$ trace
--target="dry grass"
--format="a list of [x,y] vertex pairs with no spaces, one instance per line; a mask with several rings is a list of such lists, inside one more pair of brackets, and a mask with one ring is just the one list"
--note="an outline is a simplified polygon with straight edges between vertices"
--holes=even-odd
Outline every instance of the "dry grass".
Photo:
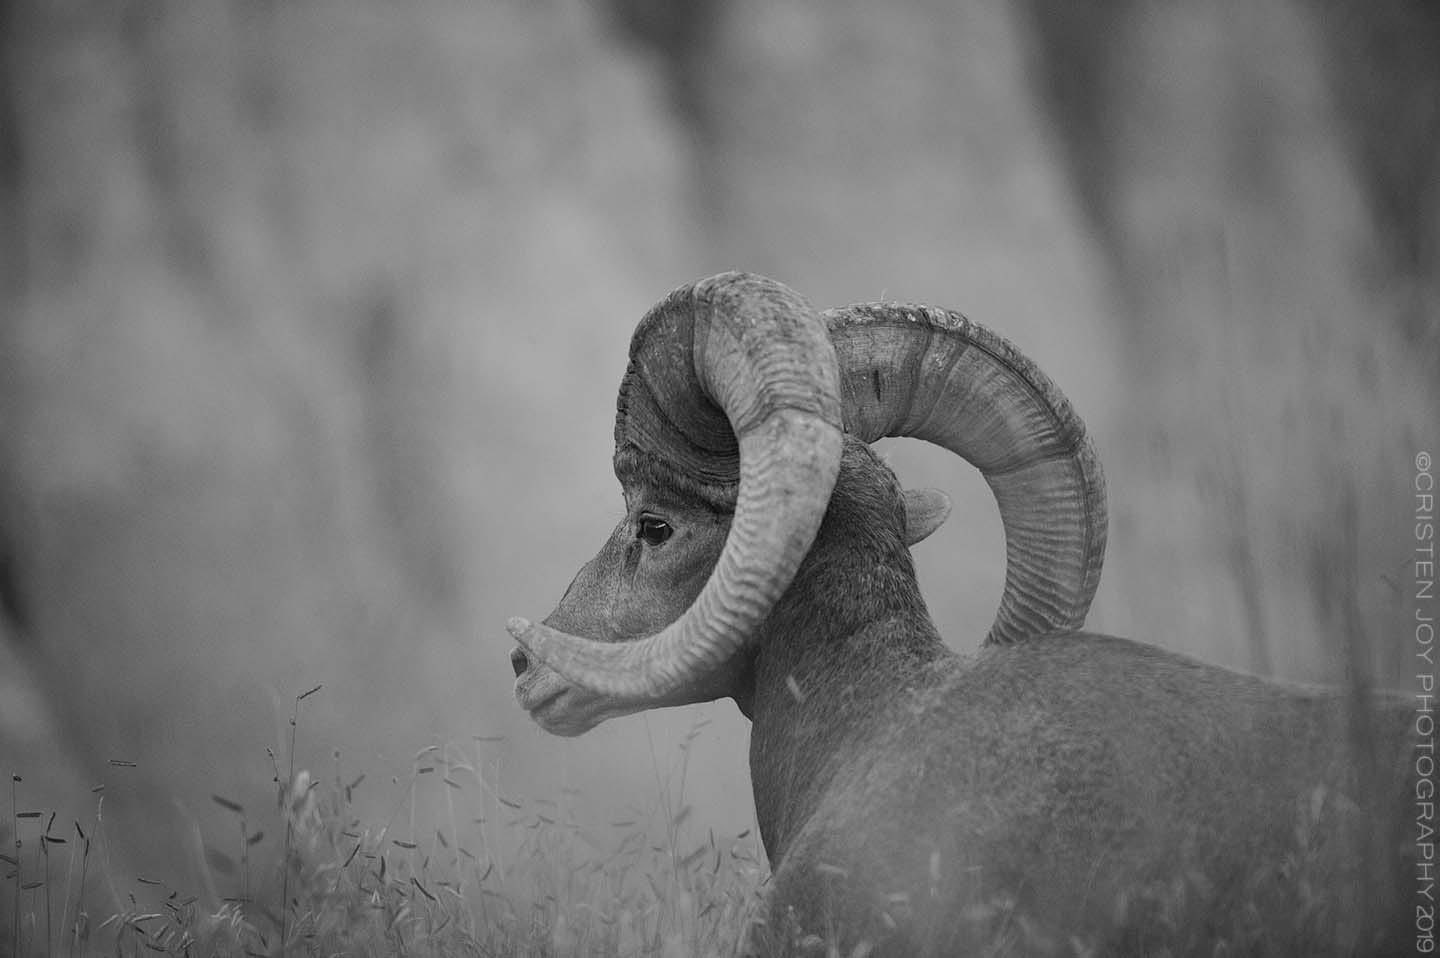
[[[178,889],[140,878],[154,898],[95,913],[96,893],[112,885],[104,873],[104,830],[96,823],[58,823],[50,812],[27,810],[22,778],[11,776],[11,813],[0,825],[0,836],[15,835],[0,854],[0,927],[5,935],[0,954],[39,955],[204,956],[304,955],[653,956],[734,955],[756,908],[767,869],[754,833],[693,839],[683,792],[688,750],[698,726],[681,747],[678,782],[664,782],[659,808],[617,821],[587,822],[584,796],[567,790],[558,801],[509,795],[477,757],[487,741],[429,746],[417,752],[408,774],[388,782],[396,797],[386,821],[362,822],[352,810],[357,789],[379,787],[359,777],[318,779],[287,761],[275,760],[276,806],[258,814],[221,795],[213,799],[237,821],[233,834],[207,837],[205,889]],[[420,804],[440,808],[440,827],[416,824]]]

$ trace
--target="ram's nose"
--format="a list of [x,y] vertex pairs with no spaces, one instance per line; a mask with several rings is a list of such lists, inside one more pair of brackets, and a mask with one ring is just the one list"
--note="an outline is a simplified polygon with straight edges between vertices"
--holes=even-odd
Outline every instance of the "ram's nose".
[[511,662],[514,673],[517,678],[523,675],[528,668],[528,659],[523,649],[518,646],[512,650],[510,657]]

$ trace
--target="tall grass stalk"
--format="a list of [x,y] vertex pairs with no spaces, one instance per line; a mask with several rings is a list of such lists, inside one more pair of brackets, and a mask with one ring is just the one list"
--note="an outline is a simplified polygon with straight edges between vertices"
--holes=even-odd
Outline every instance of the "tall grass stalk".
[[321,690],[324,685],[317,685],[296,697],[289,722],[289,741],[288,774],[286,781],[280,788],[280,798],[285,814],[285,829],[282,856],[282,887],[280,921],[280,949],[282,958],[287,954],[288,942],[287,935],[290,904],[289,887],[291,868],[291,856],[294,827],[294,807],[297,799],[292,793],[295,786],[295,763],[299,708],[301,701]]
[[19,775],[12,774],[11,779],[11,833],[13,837],[15,861],[13,923],[13,934],[12,951],[16,956],[20,956],[21,940],[21,887],[23,883],[23,867],[22,842],[18,825],[18,797],[17,786],[22,780]]

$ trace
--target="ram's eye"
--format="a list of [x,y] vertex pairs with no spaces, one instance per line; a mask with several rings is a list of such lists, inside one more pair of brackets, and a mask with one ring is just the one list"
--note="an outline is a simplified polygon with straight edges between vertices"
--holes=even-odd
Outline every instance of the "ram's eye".
[[666,522],[654,517],[646,516],[639,519],[637,526],[637,537],[648,546],[659,546],[669,539],[673,532],[673,528]]

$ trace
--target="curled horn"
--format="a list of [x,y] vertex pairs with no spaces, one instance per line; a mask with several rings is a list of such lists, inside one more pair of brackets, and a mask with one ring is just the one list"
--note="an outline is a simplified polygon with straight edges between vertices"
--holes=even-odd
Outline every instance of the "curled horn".
[[628,458],[723,498],[738,461],[739,483],[731,529],[715,570],[692,606],[661,633],[635,642],[601,643],[514,618],[507,626],[516,641],[567,678],[603,694],[645,700],[661,698],[722,664],[744,644],[789,585],[819,529],[838,471],[843,441],[836,359],[824,321],[798,293],[775,281],[750,274],[725,273],[676,290],[647,314],[632,337],[630,364],[621,387],[616,426],[616,462]]
[[1080,628],[1099,582],[1107,531],[1105,488],[1099,461],[1081,420],[1051,380],[1004,338],[954,312],[936,308],[868,303],[825,312],[839,362],[846,431],[870,442],[882,437],[917,437],[945,447],[978,468],[996,496],[1006,537],[1007,569],[1002,601],[986,642],[1003,644],[1035,636]]
[[632,340],[630,365],[621,386],[616,425],[616,461],[727,505],[738,461],[739,487],[731,529],[714,573],[690,609],[659,634],[635,642],[601,643],[514,618],[508,626],[516,641],[571,680],[602,694],[641,700],[657,700],[716,668],[742,647],[788,586],[819,529],[838,471],[843,429],[868,442],[887,436],[922,438],[943,446],[978,468],[996,495],[1006,536],[1007,574],[1001,605],[986,642],[1001,644],[1081,626],[1099,581],[1107,532],[1104,481],[1095,451],[1078,416],[1047,376],[1003,338],[949,310],[887,304],[849,306],[819,316],[792,289],[762,277],[729,272],[677,290],[646,314]]

